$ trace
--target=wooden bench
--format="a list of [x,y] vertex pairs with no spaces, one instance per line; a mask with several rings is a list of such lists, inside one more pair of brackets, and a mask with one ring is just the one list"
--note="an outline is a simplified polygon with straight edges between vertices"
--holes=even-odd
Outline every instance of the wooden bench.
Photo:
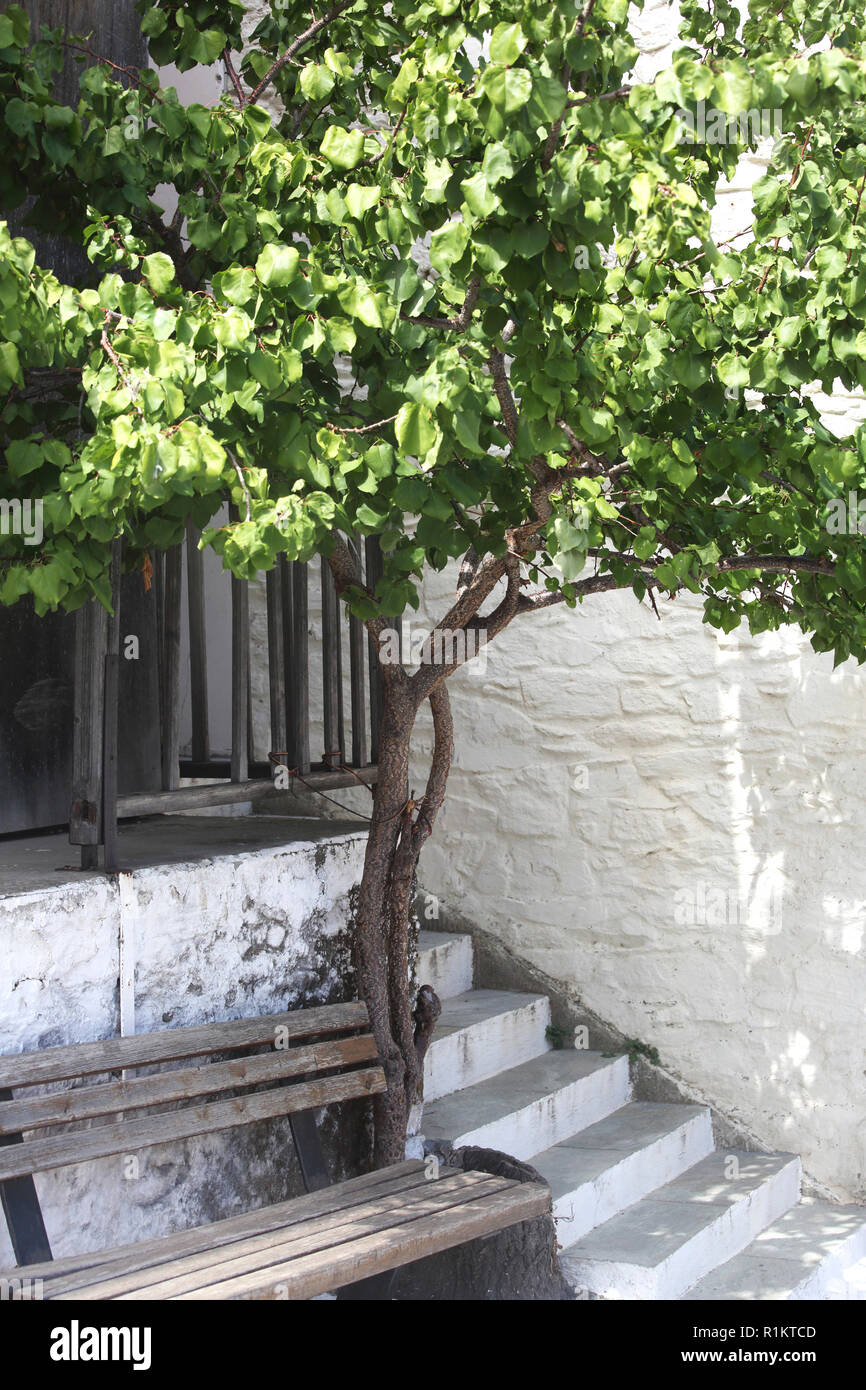
[[[550,1211],[548,1187],[441,1167],[433,1181],[431,1163],[409,1161],[331,1186],[311,1110],[385,1090],[385,1081],[363,1003],[346,1003],[253,1019],[175,1029],[0,1057],[0,1193],[19,1269],[8,1273],[6,1288],[25,1283],[46,1299],[170,1299],[307,1298],[393,1270],[398,1266]],[[288,1115],[308,1195],[212,1224],[109,1250],[53,1260],[32,1175],[49,1170],[278,1117]],[[82,1083],[36,1095],[31,1089],[62,1082]],[[182,1064],[154,1071],[162,1063]]]

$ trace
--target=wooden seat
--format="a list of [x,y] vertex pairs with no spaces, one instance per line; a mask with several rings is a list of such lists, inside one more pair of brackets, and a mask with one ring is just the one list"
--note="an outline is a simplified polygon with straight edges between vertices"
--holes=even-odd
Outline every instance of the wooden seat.
[[[40,1279],[42,1296],[51,1299],[176,1299],[309,1298],[549,1211],[551,1195],[545,1186],[411,1161],[330,1187],[310,1110],[336,1102],[373,1095],[386,1087],[363,1003],[349,1003],[269,1016],[55,1048],[0,1059],[0,1190],[17,1260],[25,1267],[29,1285]],[[276,1117],[289,1116],[309,1194],[243,1216],[111,1250],[52,1260],[33,1181],[33,1173]],[[82,1082],[72,1088],[34,1096],[31,1088],[61,1081]],[[178,1062],[172,1069],[131,1076],[134,1069]]]

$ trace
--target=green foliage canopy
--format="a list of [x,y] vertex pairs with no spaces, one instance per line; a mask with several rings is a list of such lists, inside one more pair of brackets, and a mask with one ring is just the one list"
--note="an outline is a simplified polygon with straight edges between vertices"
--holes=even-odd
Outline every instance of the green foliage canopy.
[[[83,246],[94,269],[88,286],[66,287],[37,263],[32,245],[0,222],[0,427],[7,498],[43,498],[45,537],[38,549],[0,535],[0,602],[32,594],[39,612],[108,596],[108,542],[123,533],[131,559],[180,541],[187,517],[204,528],[228,499],[236,520],[204,532],[234,574],[250,577],[276,560],[328,552],[337,531],[380,535],[387,563],[376,595],[350,595],[360,616],[402,613],[425,572],[467,552],[504,557],[521,526],[536,537],[527,565],[545,603],[615,587],[702,592],[707,622],[727,630],[747,617],[754,632],[799,622],[818,649],[866,659],[866,562],[861,534],[827,534],[826,500],[866,485],[866,429],[836,439],[822,424],[807,388],[866,387],[866,268],[860,204],[866,177],[866,15],[857,0],[753,4],[743,17],[725,0],[683,3],[680,48],[654,83],[626,84],[636,58],[624,0],[392,0],[344,0],[314,22],[304,4],[277,0],[253,34],[241,36],[241,0],[163,0],[139,6],[153,61],[185,69],[242,52],[225,97],[210,107],[184,103],[150,71],[125,75],[90,52],[88,40],[48,31],[33,45],[24,11],[13,5],[0,17],[0,213],[21,215]],[[717,247],[709,225],[718,181],[757,137],[740,116],[778,111],[782,133],[756,189],[751,235]],[[682,115],[701,104],[732,116],[736,137],[719,144],[682,141]],[[65,107],[51,93],[70,52],[81,59],[79,103]],[[159,204],[163,185],[176,191],[178,212],[169,223]]]

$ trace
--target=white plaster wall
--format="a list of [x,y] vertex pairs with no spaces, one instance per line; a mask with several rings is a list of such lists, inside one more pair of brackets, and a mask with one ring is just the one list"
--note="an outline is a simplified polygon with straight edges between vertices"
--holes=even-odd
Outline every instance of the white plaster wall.
[[[273,1013],[352,996],[349,936],[350,894],[359,877],[364,847],[363,835],[340,834],[318,843],[294,843],[145,868],[121,876],[122,884],[104,879],[0,897],[0,958],[12,965],[0,973],[0,1055],[132,1033]],[[215,1219],[294,1195],[298,1173],[287,1121],[278,1119],[215,1135],[143,1149],[132,1169],[123,1155],[38,1175],[36,1181],[54,1257],[112,1246]],[[134,986],[120,1019],[119,994],[121,927],[127,961],[134,960]],[[0,1270],[15,1264],[5,1225],[0,1220]]]
[[[658,1047],[662,1062],[770,1146],[801,1152],[806,1172],[842,1197],[866,1198],[866,943],[866,858],[862,851],[866,789],[866,675],[850,662],[836,671],[796,630],[752,639],[746,630],[723,636],[701,625],[700,604],[689,596],[660,605],[661,623],[629,594],[592,598],[574,613],[559,610],[516,622],[490,649],[483,688],[461,676],[452,687],[458,749],[446,807],[422,858],[422,880],[444,902],[499,935],[510,948],[577,991],[587,1006],[628,1035]],[[637,75],[646,79],[669,57],[677,22],[671,7],[655,4],[634,19],[642,54]],[[765,164],[752,157],[720,196],[714,224],[721,238],[750,223],[750,186]],[[866,414],[866,400],[840,392],[831,399],[817,395],[826,420],[839,431]],[[453,593],[453,573],[427,585],[425,612],[442,613]],[[427,719],[414,778],[419,785],[430,739]]]

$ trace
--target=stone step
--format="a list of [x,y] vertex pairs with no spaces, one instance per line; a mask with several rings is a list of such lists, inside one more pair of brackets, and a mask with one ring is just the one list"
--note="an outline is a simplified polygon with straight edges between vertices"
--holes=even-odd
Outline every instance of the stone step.
[[797,1156],[781,1154],[765,1155],[734,1151],[716,1152],[615,1217],[589,1231],[560,1256],[564,1274],[576,1290],[586,1289],[603,1297],[639,1300],[677,1298],[719,1265],[739,1254],[756,1236],[799,1200],[800,1162]]
[[430,984],[442,1001],[472,990],[473,984],[473,949],[471,936],[423,931],[419,932],[419,948],[417,978],[419,985]]
[[818,1200],[805,1200],[763,1230],[742,1253],[713,1270],[683,1295],[684,1300],[769,1301],[798,1300],[866,1300],[866,1206],[840,1205]]
[[428,1142],[477,1145],[498,1149],[518,1159],[527,1159],[624,1105],[630,1097],[628,1057],[605,1058],[600,1053],[570,1049],[549,1052],[425,1106],[421,1127]]
[[424,1096],[429,1102],[477,1083],[549,1051],[550,1046],[545,1035],[550,1022],[550,1005],[547,996],[494,990],[472,990],[446,1000],[425,1060]]
[[532,1162],[551,1187],[559,1246],[568,1248],[587,1233],[677,1177],[714,1151],[710,1111],[702,1106],[671,1103],[637,1102],[628,1104],[535,1156]]

